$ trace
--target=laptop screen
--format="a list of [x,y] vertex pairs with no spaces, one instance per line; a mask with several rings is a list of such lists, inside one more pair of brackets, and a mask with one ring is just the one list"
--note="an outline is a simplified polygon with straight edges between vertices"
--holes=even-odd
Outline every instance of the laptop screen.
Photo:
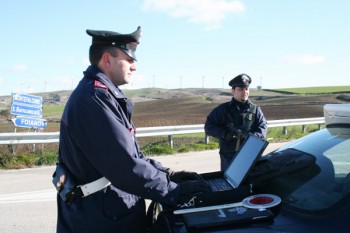
[[229,167],[224,171],[224,176],[228,182],[236,188],[241,184],[251,168],[254,164],[257,159],[263,152],[267,146],[268,142],[258,137],[253,135],[249,135],[245,140],[242,146],[238,152],[235,159],[231,163]]

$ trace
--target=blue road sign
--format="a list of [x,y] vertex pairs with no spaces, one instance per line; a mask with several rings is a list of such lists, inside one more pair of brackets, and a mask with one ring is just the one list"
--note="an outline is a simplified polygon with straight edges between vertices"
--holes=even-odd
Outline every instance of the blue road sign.
[[47,123],[46,119],[38,118],[34,118],[20,117],[20,116],[13,119],[12,120],[15,126],[18,127],[24,127],[29,128],[42,129],[46,128],[47,124]]
[[28,116],[33,117],[42,117],[42,109],[39,107],[35,107],[22,105],[16,104],[12,104],[10,113],[14,115]]
[[13,94],[12,98],[12,102],[13,104],[28,105],[35,107],[42,107],[42,103],[43,103],[42,97],[38,96],[31,95],[25,94]]

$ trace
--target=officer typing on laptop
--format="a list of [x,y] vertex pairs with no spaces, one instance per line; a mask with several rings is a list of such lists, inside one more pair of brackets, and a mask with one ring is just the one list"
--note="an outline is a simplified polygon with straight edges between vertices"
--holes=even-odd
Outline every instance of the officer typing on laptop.
[[197,173],[184,171],[176,172],[164,167],[159,162],[145,157],[141,151],[135,135],[136,131],[131,118],[133,106],[118,87],[129,82],[136,67],[136,59],[135,52],[138,45],[141,32],[140,26],[135,32],[128,34],[124,34],[108,31],[87,30],[87,34],[92,37],[92,44],[89,51],[90,65],[84,73],[84,76],[69,98],[61,119],[58,164],[53,180],[54,184],[58,191],[57,202],[58,215],[57,222],[57,233],[115,233],[119,232],[138,233],[146,231],[145,199],[149,199],[172,206],[181,205],[188,202],[195,194],[209,191],[210,189],[205,181],[199,180]]

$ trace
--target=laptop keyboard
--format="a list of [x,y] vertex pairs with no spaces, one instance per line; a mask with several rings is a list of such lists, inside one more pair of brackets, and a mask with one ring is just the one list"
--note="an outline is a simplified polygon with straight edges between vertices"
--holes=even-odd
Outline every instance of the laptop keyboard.
[[214,191],[219,191],[228,190],[232,189],[232,188],[226,180],[222,178],[211,178],[206,180],[209,184],[213,192]]

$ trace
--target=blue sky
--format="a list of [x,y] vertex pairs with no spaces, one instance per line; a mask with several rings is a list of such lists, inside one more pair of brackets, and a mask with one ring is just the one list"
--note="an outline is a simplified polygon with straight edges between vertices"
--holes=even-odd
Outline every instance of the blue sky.
[[132,82],[121,88],[135,88],[154,87],[174,89],[191,87],[220,88],[228,88],[228,81],[240,73],[247,73],[253,80],[251,87],[277,88],[350,85],[350,1],[346,0],[259,0],[241,1],[219,0],[115,0],[102,1],[81,0],[71,1],[65,0],[57,1],[14,0],[2,2],[0,10],[1,27],[0,38],[0,95],[8,95],[21,92],[28,93],[73,89],[82,77],[82,73],[88,66],[88,50],[92,38],[86,34],[85,29],[108,30],[123,33],[132,33],[138,26],[142,26],[142,36],[137,52],[137,70],[134,74]]

